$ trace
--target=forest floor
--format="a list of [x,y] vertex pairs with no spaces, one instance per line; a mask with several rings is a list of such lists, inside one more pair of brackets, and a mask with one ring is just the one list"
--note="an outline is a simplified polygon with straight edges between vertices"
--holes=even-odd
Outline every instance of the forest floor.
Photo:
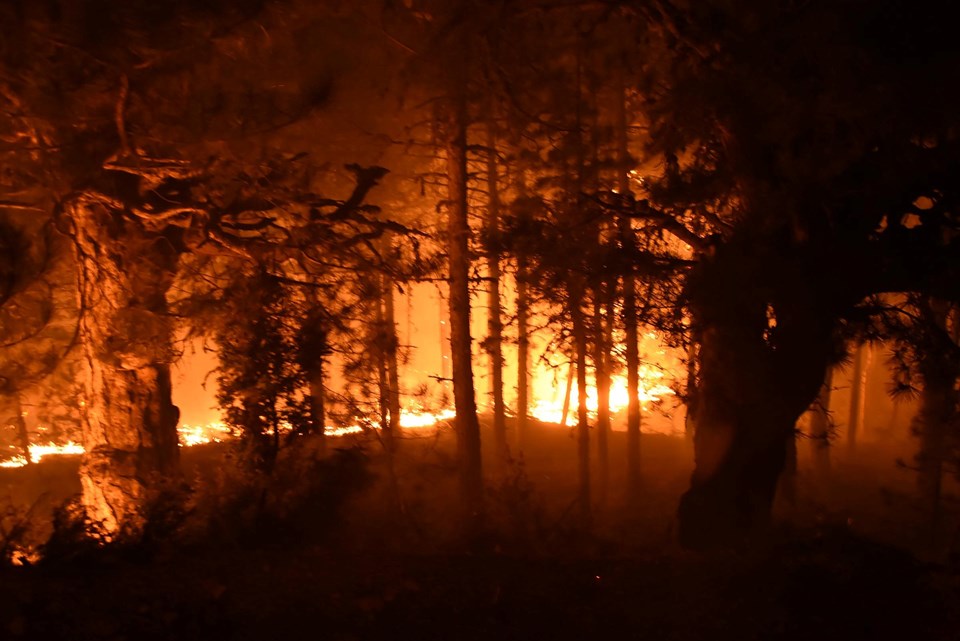
[[[817,494],[819,483],[801,470],[798,497],[790,507],[779,506],[780,525],[765,542],[744,550],[700,554],[680,550],[674,543],[673,511],[690,473],[689,445],[681,439],[659,436],[644,437],[644,507],[633,512],[621,507],[622,466],[612,464],[607,492],[589,533],[575,523],[574,441],[566,429],[540,425],[531,457],[491,481],[487,499],[489,533],[467,546],[457,541],[453,444],[449,434],[406,441],[396,467],[397,486],[388,483],[382,460],[374,451],[348,448],[335,455],[337,466],[320,470],[321,491],[301,492],[291,484],[305,474],[293,459],[280,461],[268,486],[228,471],[234,455],[221,447],[185,449],[184,465],[195,489],[190,508],[171,521],[175,542],[158,542],[133,548],[58,552],[39,566],[0,568],[0,639],[149,640],[398,639],[763,639],[960,639],[960,566],[945,554],[926,553],[911,544],[923,538],[908,509],[910,481],[894,468],[889,455],[864,450],[858,464],[835,464],[829,502]],[[39,465],[17,477],[14,470],[0,473],[0,483],[19,504],[36,503],[35,517],[75,489],[76,462],[60,460]],[[615,435],[611,450],[618,453],[620,435]]]

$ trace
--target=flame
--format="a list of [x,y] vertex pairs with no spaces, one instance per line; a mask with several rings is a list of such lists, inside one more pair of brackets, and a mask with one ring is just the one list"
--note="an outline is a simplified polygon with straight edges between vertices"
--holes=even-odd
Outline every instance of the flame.
[[18,566],[33,565],[39,562],[42,558],[40,552],[30,547],[23,547],[16,545],[12,545],[8,551],[10,563],[14,566]]
[[436,426],[439,423],[453,419],[456,415],[455,410],[451,409],[440,410],[438,413],[432,413],[422,410],[416,411],[411,409],[409,410],[402,410],[401,414],[400,423],[401,428],[410,430]]
[[[414,431],[427,428],[438,427],[440,423],[450,420],[456,416],[454,409],[444,409],[435,413],[427,411],[419,407],[401,409],[400,425],[401,429]],[[381,426],[374,424],[363,425],[357,424],[345,426],[326,426],[325,435],[329,437],[339,437],[358,434],[370,429],[379,430]]]
[[[639,398],[642,410],[647,410],[651,404],[660,402],[664,397],[675,395],[674,390],[665,383],[666,374],[662,370],[645,364],[640,370]],[[538,420],[550,423],[563,423],[563,400],[564,390],[557,387],[543,391],[546,398],[542,398],[535,403],[530,414]],[[627,377],[616,375],[611,377],[611,385],[609,399],[610,413],[614,414],[627,408],[629,400]],[[587,390],[586,404],[589,418],[596,418],[598,405],[597,389],[591,386]],[[579,395],[575,384],[572,389],[566,422],[575,421]]]
[[181,447],[188,447],[210,443],[218,443],[235,438],[236,434],[234,430],[222,422],[212,422],[205,425],[198,425],[182,424],[177,427]]
[[[29,447],[30,457],[34,462],[38,462],[43,458],[47,456],[68,455],[74,455],[83,454],[85,450],[81,444],[70,441],[64,444],[47,443],[45,444],[31,444]],[[0,461],[0,467],[9,468],[15,468],[27,465],[27,461],[23,454],[4,461]]]
[[[219,420],[204,424],[182,424],[177,427],[180,447],[187,447],[231,441],[239,437],[239,432]],[[417,404],[404,408],[401,413],[400,429],[412,431],[437,428],[456,417],[455,410],[449,408],[431,411]],[[564,423],[562,413],[564,391],[561,386],[541,383],[537,390],[539,399],[532,406],[531,417],[546,423]],[[649,404],[659,402],[666,396],[674,395],[674,391],[666,384],[666,374],[662,369],[649,365],[641,366],[639,394],[642,409],[646,410]],[[81,444],[70,441],[64,444],[47,443],[30,445],[31,458],[35,463],[48,456],[80,455],[86,452]],[[628,406],[628,389],[626,377],[616,375],[611,378],[610,401],[610,410],[613,415]],[[327,425],[324,435],[335,438],[359,434],[371,429],[380,429],[379,425],[367,422],[343,426]],[[19,455],[0,461],[0,468],[18,468],[28,465],[25,456]],[[588,416],[595,419],[597,411],[597,390],[590,386],[587,395]],[[568,424],[575,422],[578,399],[576,386],[572,389],[567,419]],[[294,428],[288,423],[281,423],[280,430],[287,433]],[[540,381],[548,383],[545,375]]]

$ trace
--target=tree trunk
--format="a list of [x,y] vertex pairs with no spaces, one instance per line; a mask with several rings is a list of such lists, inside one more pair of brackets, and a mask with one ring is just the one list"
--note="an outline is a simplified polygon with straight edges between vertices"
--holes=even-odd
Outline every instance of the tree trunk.
[[784,468],[780,478],[779,487],[780,496],[789,506],[795,506],[796,500],[798,465],[797,436],[795,428],[792,433],[786,440],[786,454]]
[[590,525],[591,511],[590,443],[587,407],[587,374],[586,370],[587,354],[587,334],[584,315],[581,306],[582,302],[583,288],[575,286],[570,288],[570,310],[572,318],[574,343],[576,358],[578,400],[577,413],[578,497],[581,521],[585,528]]
[[815,468],[822,476],[830,472],[830,415],[829,411],[831,395],[832,395],[833,367],[827,367],[825,379],[812,411],[811,420],[811,441]]
[[503,472],[509,456],[507,444],[506,417],[503,388],[502,321],[502,306],[500,292],[501,268],[500,270],[499,230],[500,206],[496,141],[492,123],[487,124],[487,182],[489,201],[487,212],[486,229],[488,245],[486,257],[489,282],[488,305],[488,336],[486,347],[490,357],[492,394],[493,398],[493,430],[496,465],[499,471]]
[[82,501],[88,517],[109,537],[139,535],[146,522],[145,506],[158,482],[177,473],[179,462],[177,426],[179,413],[171,398],[172,327],[167,311],[166,295],[177,269],[179,255],[171,238],[145,232],[140,226],[125,218],[122,212],[109,210],[97,203],[77,202],[72,207],[75,248],[79,269],[80,335],[84,349],[86,402],[81,415],[84,453],[81,467]]
[[[390,429],[395,438],[399,434],[401,417],[401,394],[399,378],[399,365],[398,361],[399,339],[397,331],[396,314],[394,296],[394,281],[390,276],[386,276],[384,288],[384,319],[386,335],[386,354],[388,395],[387,402]],[[394,452],[397,445],[394,441]],[[387,232],[384,237],[388,237]]]
[[31,465],[33,462],[30,447],[29,431],[25,420],[21,403],[21,392],[15,389],[12,394],[14,404],[13,408],[15,413],[14,419],[17,435],[17,440],[23,457],[27,465]]
[[[632,269],[623,274],[623,318],[628,399],[627,420],[627,469],[626,492],[628,504],[635,504],[639,501],[640,483],[641,406],[639,396],[639,335],[637,317],[636,284]],[[622,198],[628,199],[631,193],[628,170],[630,160],[628,128],[626,113],[626,90],[622,67],[618,75],[618,93],[615,106],[617,153],[617,180],[618,190]],[[628,254],[634,249],[636,240],[629,218],[621,217],[617,222],[622,250]],[[630,266],[633,261],[629,260],[625,263]]]
[[329,350],[326,327],[327,321],[325,312],[316,296],[311,294],[308,299],[312,308],[301,326],[299,348],[299,359],[306,376],[309,396],[308,403],[310,418],[307,433],[312,434],[318,439],[320,456],[325,455],[327,446],[326,427],[325,359]]
[[769,257],[745,259],[748,250],[733,242],[706,260],[690,280],[691,308],[700,341],[694,444],[696,464],[689,489],[682,497],[678,514],[680,542],[687,547],[735,546],[763,531],[770,520],[773,500],[798,418],[808,409],[822,385],[828,360],[832,322],[830,308],[807,278],[807,265],[786,263],[779,273],[787,275],[774,291],[766,282],[758,286],[749,281]]
[[609,317],[605,321],[604,314],[605,298],[612,296],[611,287],[598,284],[595,289],[593,314],[594,330],[593,353],[595,381],[598,401],[596,427],[597,435],[598,479],[598,502],[602,506],[607,494],[609,477],[609,437],[611,429],[610,406],[610,396],[611,380],[609,368],[611,347],[608,338],[607,326],[610,322]]
[[[956,417],[957,401],[956,387],[958,372],[948,356],[950,350],[945,346],[941,349],[929,344],[920,362],[920,370],[923,381],[919,411],[914,421],[914,432],[920,437],[919,450],[916,457],[918,469],[918,486],[922,499],[926,503],[930,533],[935,542],[942,517],[942,488],[945,463],[950,454],[948,444],[950,427]],[[930,300],[924,314],[942,333],[943,338],[947,336],[947,321],[949,313],[949,305],[943,301]]]
[[[517,358],[517,408],[516,412],[518,449],[521,453],[526,452],[528,445],[529,405],[530,362],[529,349],[529,320],[530,306],[528,290],[529,267],[527,254],[521,248],[516,255],[517,266],[516,279],[517,333],[518,337]],[[516,175],[516,188],[518,201],[526,197],[525,176],[521,168]],[[524,210],[522,208],[518,214],[523,225]]]
[[378,411],[380,420],[381,438],[384,450],[388,459],[392,458],[394,449],[394,433],[389,410],[389,392],[387,354],[388,333],[384,310],[386,294],[385,289],[386,277],[381,274],[378,278],[378,288],[375,304],[375,326],[373,343],[376,360],[377,373]]
[[313,426],[312,430],[319,440],[321,457],[326,452],[325,415],[325,396],[324,366],[322,358],[317,360],[308,373],[309,397],[309,409]]
[[[450,342],[461,492],[468,536],[479,530],[482,517],[482,495],[483,491],[479,424],[475,398],[470,329],[469,252],[470,229],[468,219],[467,188],[467,134],[466,79],[462,73],[457,73],[451,78],[453,91],[447,144],[448,202],[448,246]],[[462,72],[467,66],[461,62],[455,66],[457,72]]]
[[518,360],[517,383],[517,409],[516,413],[517,427],[518,449],[522,454],[528,450],[529,400],[529,301],[527,289],[527,273],[528,267],[526,257],[522,254],[517,255],[517,311],[518,341],[517,356]]
[[752,407],[748,400],[751,395],[739,387],[748,377],[731,373],[728,363],[744,363],[730,346],[739,343],[716,330],[704,331],[700,352],[700,376],[695,421],[695,467],[690,488],[682,498],[679,511],[681,544],[690,547],[707,547],[734,543],[767,525],[778,480],[785,463],[788,439],[792,436],[793,422],[769,403]]
[[850,451],[855,451],[857,443],[857,439],[862,428],[864,413],[865,391],[867,373],[866,352],[867,346],[860,345],[856,348],[851,382],[851,391],[847,438],[847,444]]
[[695,434],[696,428],[695,422],[697,399],[697,363],[699,356],[699,346],[693,332],[691,331],[688,338],[686,382],[685,389],[685,399],[686,411],[684,425],[684,434],[686,438],[692,440]]
[[563,399],[561,411],[560,424],[562,427],[566,427],[568,419],[568,415],[570,410],[570,403],[572,395],[573,379],[576,367],[575,358],[570,361],[566,380],[565,391]]

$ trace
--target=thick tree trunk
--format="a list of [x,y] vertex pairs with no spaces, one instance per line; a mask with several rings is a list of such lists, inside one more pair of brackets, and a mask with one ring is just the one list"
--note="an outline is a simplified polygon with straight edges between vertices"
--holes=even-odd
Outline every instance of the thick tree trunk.
[[[470,229],[468,219],[467,190],[467,141],[466,78],[460,73],[452,78],[453,93],[447,144],[448,202],[448,245],[450,341],[461,491],[461,496],[467,520],[465,524],[469,535],[478,530],[482,516],[482,498],[483,490],[479,424],[476,407],[470,331],[469,252]],[[453,65],[461,71],[465,65]]]
[[171,400],[172,327],[167,312],[166,294],[177,270],[179,255],[171,240],[159,234],[148,234],[118,211],[111,211],[96,203],[77,202],[72,208],[75,246],[80,277],[79,288],[81,310],[80,335],[84,349],[86,372],[86,398],[82,416],[82,429],[85,451],[81,467],[82,501],[88,516],[109,537],[138,535],[145,526],[145,506],[158,482],[177,473],[179,461],[177,426],[179,412]]
[[[957,416],[957,394],[956,387],[958,371],[947,355],[948,349],[938,349],[930,344],[920,363],[920,370],[923,381],[919,411],[914,421],[914,432],[919,436],[919,450],[916,457],[918,469],[918,486],[922,499],[926,504],[930,533],[934,541],[939,531],[942,518],[942,493],[943,477],[949,453],[948,441],[951,427]],[[947,319],[950,311],[947,303],[937,300],[930,300],[925,315],[942,333],[943,337],[947,336]]]
[[734,543],[767,524],[779,477],[784,467],[788,440],[792,436],[793,420],[770,403],[752,405],[749,400],[752,395],[739,387],[750,377],[730,374],[729,363],[742,363],[732,346],[740,341],[731,340],[716,330],[706,330],[700,348],[700,374],[695,421],[695,467],[690,488],[682,498],[679,511],[681,544],[691,547],[707,547]]
[[726,546],[741,543],[763,530],[770,520],[773,500],[798,418],[811,405],[823,382],[830,350],[831,317],[814,286],[807,281],[807,264],[793,265],[776,290],[751,285],[747,278],[757,272],[757,263],[743,258],[748,255],[740,245],[720,249],[713,260],[707,260],[691,281],[693,319],[700,339],[697,396],[695,408],[695,466],[690,488],[682,497],[679,511],[680,541],[688,547]]
[[487,130],[487,182],[489,202],[487,212],[486,229],[488,244],[486,258],[489,281],[488,304],[488,336],[486,347],[490,358],[492,395],[493,399],[493,431],[496,466],[502,473],[509,457],[507,442],[506,415],[503,387],[503,375],[504,361],[502,353],[502,336],[503,330],[500,285],[501,276],[499,242],[498,236],[499,232],[500,205],[496,141],[492,124],[488,123]]
[[325,453],[326,447],[325,422],[325,407],[326,399],[323,361],[319,359],[308,374],[309,396],[309,407],[312,425],[312,432],[319,438],[321,456]]
[[951,419],[955,417],[956,395],[954,388],[955,381],[946,376],[933,375],[933,367],[928,367],[924,380],[920,410],[914,422],[914,431],[919,437],[919,450],[916,457],[918,469],[918,487],[928,515],[930,532],[933,536],[938,532],[942,514],[942,489],[945,460],[948,456],[946,447]]

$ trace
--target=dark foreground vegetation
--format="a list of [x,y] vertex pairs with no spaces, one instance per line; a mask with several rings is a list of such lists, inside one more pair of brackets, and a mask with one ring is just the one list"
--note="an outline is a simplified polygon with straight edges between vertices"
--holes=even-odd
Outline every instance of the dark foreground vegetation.
[[[829,492],[821,494],[811,480],[812,468],[801,464],[801,489],[793,505],[780,505],[780,524],[759,543],[711,553],[688,553],[675,544],[675,504],[687,483],[690,445],[680,437],[644,436],[644,501],[640,509],[628,510],[621,495],[610,495],[591,532],[580,529],[571,506],[570,462],[576,445],[568,429],[536,424],[532,436],[538,455],[514,467],[506,479],[489,481],[487,529],[480,537],[465,541],[448,515],[458,505],[453,436],[447,427],[438,436],[404,439],[394,489],[378,448],[354,438],[319,465],[308,448],[281,461],[269,478],[223,465],[239,454],[231,445],[213,445],[185,450],[184,470],[192,488],[154,517],[166,530],[135,545],[99,547],[64,531],[46,546],[46,558],[34,567],[8,567],[0,572],[0,628],[9,639],[579,639],[583,638],[734,639],[954,639],[960,623],[960,565],[947,547],[933,546],[921,514],[910,508],[914,482],[911,471],[896,470],[890,450],[863,449],[857,467],[839,463]],[[34,467],[34,485],[22,481],[23,470],[3,471],[0,479],[21,491],[16,501],[25,507],[43,490],[49,506],[76,490],[76,461],[51,460]],[[37,508],[30,521],[42,527],[47,511]],[[313,482],[301,482],[305,467],[310,465]],[[614,466],[615,480],[626,471]]]
[[[0,428],[26,468],[0,471],[11,495],[0,522],[0,637],[33,639],[332,638],[958,638],[960,422],[960,41],[949,3],[911,0],[0,0]],[[204,345],[216,359],[210,392],[234,444],[186,447],[174,373],[189,345]],[[910,429],[869,395],[867,378],[916,410]],[[643,434],[664,395],[675,407],[676,439]],[[76,441],[79,461],[31,461],[40,441]],[[403,420],[438,416],[456,416],[440,433],[404,431]],[[430,290],[442,307],[416,318],[416,291]],[[540,408],[551,383],[567,385],[561,408]],[[559,414],[572,429],[536,423]]]

